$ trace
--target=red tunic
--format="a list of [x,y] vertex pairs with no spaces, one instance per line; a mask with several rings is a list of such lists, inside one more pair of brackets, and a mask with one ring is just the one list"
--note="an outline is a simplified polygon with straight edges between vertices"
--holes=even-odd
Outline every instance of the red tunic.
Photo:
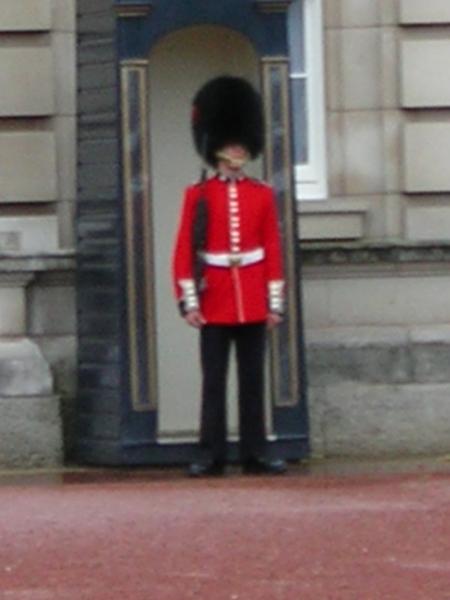
[[[206,323],[215,324],[235,324],[265,321],[270,310],[277,311],[280,307],[283,284],[282,255],[274,194],[272,188],[265,183],[245,177],[231,183],[220,175],[206,181],[203,195],[201,183],[186,188],[182,214],[177,236],[173,261],[173,275],[176,299],[187,300],[188,307],[195,308],[197,301]],[[199,300],[193,292],[193,256],[192,229],[196,205],[201,195],[206,198],[208,214],[205,252],[214,254],[219,253],[239,254],[258,249],[263,251],[264,257],[253,264],[237,266],[213,266],[205,264],[203,275],[204,280]]]

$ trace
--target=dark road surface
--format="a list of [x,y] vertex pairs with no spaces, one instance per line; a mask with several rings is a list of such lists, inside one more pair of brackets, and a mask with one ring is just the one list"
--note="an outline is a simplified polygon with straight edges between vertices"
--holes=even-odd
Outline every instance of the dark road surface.
[[450,464],[442,464],[436,471],[420,464],[405,470],[366,469],[344,472],[312,471],[296,467],[285,477],[244,477],[236,471],[222,479],[193,481],[185,478],[181,471],[78,471],[25,477],[8,475],[0,476],[0,600],[190,600],[450,600]]

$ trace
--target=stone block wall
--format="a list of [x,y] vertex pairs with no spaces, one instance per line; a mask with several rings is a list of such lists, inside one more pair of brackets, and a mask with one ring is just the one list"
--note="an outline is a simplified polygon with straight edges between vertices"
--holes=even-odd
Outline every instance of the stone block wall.
[[308,359],[310,386],[311,441],[313,454],[317,456],[386,457],[399,457],[427,455],[446,455],[450,450],[450,373],[448,369],[450,354],[449,328],[432,326],[399,326],[395,327],[342,327],[330,332],[314,332],[309,336]]
[[[73,228],[74,200],[76,195],[75,130],[76,113],[75,28],[75,0],[26,0],[19,2],[5,1],[0,18],[0,85],[2,92],[0,99],[0,158],[2,166],[0,173],[0,203],[11,205],[8,214],[19,218],[9,229],[24,239],[29,236],[28,221],[44,214],[49,217],[46,222],[47,231],[42,240],[44,252],[54,252],[64,248],[73,248]],[[17,252],[28,251],[19,241]],[[39,252],[39,246],[31,251]]]
[[450,344],[446,331],[450,313],[446,299],[450,290],[450,182],[448,164],[450,123],[449,114],[450,90],[448,83],[450,19],[449,3],[444,0],[323,0],[326,53],[326,85],[329,199],[301,204],[300,232],[314,224],[314,236],[303,243],[305,332],[308,354],[312,443],[315,454],[362,456],[450,452],[450,381],[447,364]]
[[446,160],[449,149],[449,127],[450,87],[447,75],[450,65],[450,24],[448,4],[443,0],[424,2],[412,0],[323,0],[324,20],[329,198],[325,202],[301,202],[303,239],[317,240],[380,240],[388,238],[401,241],[450,240],[450,180]]
[[401,134],[403,117],[399,101],[398,74],[399,35],[398,6],[396,0],[322,0],[325,54],[325,86],[328,199],[300,202],[300,236],[307,240],[332,242],[338,240],[371,240],[403,236],[402,210],[404,202],[402,190]]
[[61,464],[64,456],[61,414],[64,407],[72,403],[75,393],[74,379],[75,349],[73,258],[76,185],[76,132],[75,0],[3,0],[0,15],[0,187],[0,420],[0,466],[24,467]]
[[311,447],[316,456],[405,456],[425,454],[448,454],[450,449],[450,372],[448,365],[450,354],[450,308],[445,299],[450,292],[450,244],[427,243],[404,245],[384,243],[356,247],[352,244],[330,247],[316,246],[304,251],[304,304],[311,427]]

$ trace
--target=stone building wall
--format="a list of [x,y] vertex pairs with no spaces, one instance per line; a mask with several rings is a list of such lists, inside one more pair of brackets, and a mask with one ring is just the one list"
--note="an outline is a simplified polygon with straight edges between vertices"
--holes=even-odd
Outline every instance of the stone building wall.
[[[325,0],[327,139],[330,195],[327,201],[302,204],[306,330],[308,338],[314,451],[319,454],[405,454],[450,451],[450,375],[448,371],[450,305],[446,300],[450,292],[449,221],[450,180],[448,167],[450,108],[448,77],[450,21],[449,6],[445,0]],[[308,226],[313,222],[315,237],[308,235]]]
[[[326,0],[324,4],[326,100],[329,196],[326,201],[301,202],[300,232],[308,255],[325,242],[338,248],[344,244],[355,248],[379,246],[419,247],[424,244],[446,244],[450,239],[450,228],[446,217],[449,210],[450,182],[447,165],[450,95],[447,76],[450,48],[447,41],[450,31],[447,5],[440,0],[424,3],[407,0]],[[403,268],[400,281],[397,267],[392,266],[392,254],[386,263],[377,259],[377,269],[349,266],[346,260],[331,273],[327,266],[322,274],[316,259],[314,268],[306,268],[313,281],[307,287],[308,318],[311,326],[399,324],[448,322],[450,315],[450,307],[441,303],[436,288],[445,296],[449,290],[446,262],[427,266],[426,249],[418,264],[411,260],[407,269]],[[349,297],[356,299],[352,310],[348,310]],[[430,278],[423,286],[424,271]],[[404,301],[414,296],[414,303]]]
[[[449,58],[450,10],[448,0],[323,0],[329,198],[301,204],[300,232],[303,240],[305,317],[311,390],[310,398],[313,450],[316,455],[450,452],[450,377],[447,366],[450,355],[450,268],[450,180],[447,157],[450,150],[450,115]],[[117,253],[116,226],[110,209],[116,201],[110,179],[118,176],[117,114],[112,0],[3,0],[0,15],[0,293],[0,466],[60,465],[72,447],[76,363],[74,265],[77,123],[80,141],[78,225],[81,247],[97,278],[96,250],[102,234],[112,254]],[[92,411],[105,411],[105,435],[116,436],[118,423],[106,417],[112,398],[96,397],[96,403],[84,406],[86,428]],[[117,357],[99,353],[94,337],[91,351],[114,370]],[[83,196],[83,181],[97,183],[96,197]],[[76,49],[78,39],[79,115],[77,122]],[[86,311],[102,298],[95,294],[84,300]],[[115,328],[106,318],[102,326]],[[93,354],[83,358],[88,366]]]
[[450,239],[448,222],[450,179],[446,158],[449,150],[449,128],[450,86],[445,75],[449,68],[450,55],[448,3],[443,0],[376,0],[323,0],[325,41],[325,67],[329,197],[327,202],[303,202],[303,239],[429,241]]
[[74,397],[75,347],[75,324],[73,279],[74,211],[76,191],[76,145],[75,0],[2,0],[0,15],[0,188],[0,466],[28,466],[60,464],[63,458],[62,416]]

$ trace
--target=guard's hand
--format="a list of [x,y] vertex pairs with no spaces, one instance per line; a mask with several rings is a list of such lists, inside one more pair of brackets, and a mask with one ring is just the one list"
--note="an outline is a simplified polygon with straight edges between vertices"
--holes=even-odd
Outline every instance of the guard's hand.
[[201,328],[206,322],[201,313],[200,310],[192,310],[188,312],[187,312],[184,318],[188,325],[195,328]]
[[283,318],[280,314],[276,313],[269,313],[266,320],[267,326],[268,329],[271,330],[275,328],[277,326],[282,323],[283,319]]

